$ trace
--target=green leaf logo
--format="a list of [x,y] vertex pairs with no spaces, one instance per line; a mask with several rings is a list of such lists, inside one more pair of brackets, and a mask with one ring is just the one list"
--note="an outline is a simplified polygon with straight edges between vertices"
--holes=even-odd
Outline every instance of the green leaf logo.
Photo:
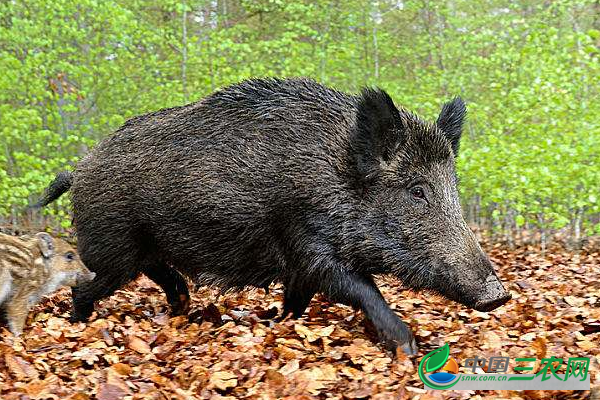
[[449,346],[446,342],[441,348],[432,351],[423,357],[420,362],[418,368],[418,373],[421,380],[425,383],[427,387],[435,389],[448,389],[455,385],[460,379],[455,379],[448,384],[441,384],[429,380],[425,374],[435,371],[443,366],[447,361],[449,357],[449,353],[450,351]]
[[432,372],[440,368],[445,364],[448,359],[450,350],[447,342],[445,345],[438,349],[428,354],[429,356],[426,362],[425,367],[426,372]]

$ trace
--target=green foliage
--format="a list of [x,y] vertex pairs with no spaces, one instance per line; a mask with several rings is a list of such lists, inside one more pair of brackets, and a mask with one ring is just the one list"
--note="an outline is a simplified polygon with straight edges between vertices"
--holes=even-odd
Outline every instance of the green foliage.
[[[600,25],[600,4],[594,0],[553,1],[529,0],[368,1],[209,0],[29,0],[25,2],[0,0],[0,209],[0,219],[14,221],[28,203],[37,198],[58,171],[71,167],[100,139],[108,135],[131,116],[196,100],[220,87],[253,76],[309,76],[344,90],[356,91],[363,85],[378,85],[389,91],[397,102],[434,120],[443,102],[458,94],[468,102],[469,118],[458,163],[465,209],[470,220],[506,233],[526,227],[550,230],[567,227],[582,234],[600,234],[600,101]],[[66,197],[48,210],[64,228],[68,225]]]

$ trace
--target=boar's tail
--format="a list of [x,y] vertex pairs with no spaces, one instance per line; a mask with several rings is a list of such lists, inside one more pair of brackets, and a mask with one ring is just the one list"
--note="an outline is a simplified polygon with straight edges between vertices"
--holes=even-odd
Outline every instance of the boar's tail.
[[59,198],[63,194],[69,190],[72,184],[73,180],[73,174],[68,171],[63,171],[58,173],[56,177],[52,183],[48,186],[42,198],[38,202],[31,206],[31,208],[40,208],[45,206]]

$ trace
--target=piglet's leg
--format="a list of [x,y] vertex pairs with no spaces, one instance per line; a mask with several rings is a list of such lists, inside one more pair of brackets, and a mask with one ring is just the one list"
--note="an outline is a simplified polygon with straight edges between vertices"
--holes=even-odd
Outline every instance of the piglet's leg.
[[28,314],[29,308],[27,295],[22,295],[18,293],[5,303],[6,314],[9,330],[16,336],[21,336]]

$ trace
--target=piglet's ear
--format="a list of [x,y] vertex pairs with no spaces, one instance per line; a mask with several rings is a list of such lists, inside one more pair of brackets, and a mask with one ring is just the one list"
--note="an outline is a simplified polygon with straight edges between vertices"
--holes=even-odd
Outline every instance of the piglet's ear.
[[35,235],[38,240],[38,245],[43,256],[43,257],[47,259],[53,256],[55,247],[54,242],[51,236],[45,232],[41,232]]
[[365,88],[359,98],[357,108],[357,130],[354,139],[354,148],[356,152],[356,163],[359,173],[365,176],[372,174],[382,162],[389,162],[404,138],[404,130],[399,111],[388,94],[384,90]]
[[459,148],[463,125],[466,114],[466,105],[460,97],[456,97],[452,100],[444,105],[438,118],[436,124],[444,133],[451,144],[454,155],[457,156]]

